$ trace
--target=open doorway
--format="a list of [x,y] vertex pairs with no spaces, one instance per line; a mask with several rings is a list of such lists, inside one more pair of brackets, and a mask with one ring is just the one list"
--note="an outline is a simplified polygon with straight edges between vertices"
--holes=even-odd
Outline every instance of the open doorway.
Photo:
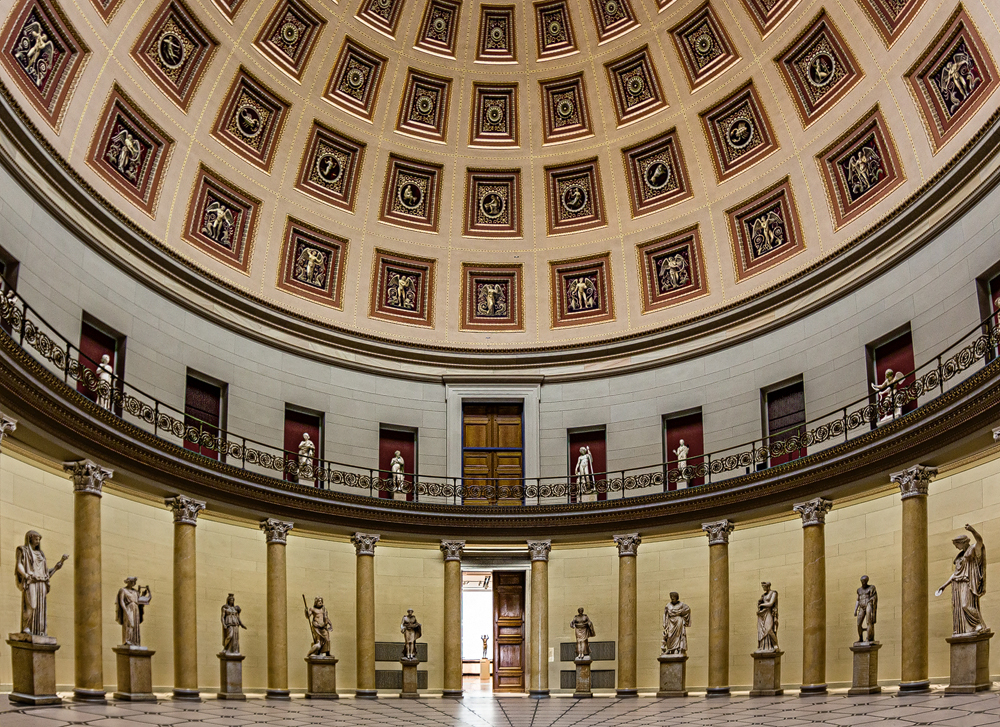
[[521,693],[525,691],[526,661],[525,638],[525,570],[488,570],[484,569],[463,571],[462,640],[463,673],[468,681],[463,680],[465,689],[485,691]]
[[[462,641],[463,687],[466,691],[491,691],[493,655],[493,571],[462,571]],[[485,657],[487,662],[483,663]]]

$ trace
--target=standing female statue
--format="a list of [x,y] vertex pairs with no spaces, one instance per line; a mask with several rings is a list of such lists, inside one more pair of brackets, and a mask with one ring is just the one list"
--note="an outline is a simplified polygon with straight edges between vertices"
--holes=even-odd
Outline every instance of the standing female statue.
[[757,607],[758,629],[758,652],[771,652],[778,651],[777,633],[778,629],[778,592],[771,590],[771,582],[762,582],[763,595],[759,598]]
[[974,536],[975,543],[971,542],[968,536],[962,535],[952,540],[959,551],[954,560],[955,571],[935,593],[939,597],[950,583],[952,589],[953,629],[954,635],[977,633],[987,630],[980,608],[979,599],[985,594],[986,572],[986,552],[981,536],[971,525],[966,524],[965,528]]
[[229,593],[225,604],[221,607],[221,619],[223,627],[223,649],[226,654],[240,654],[239,635],[240,628],[247,629],[241,620],[241,608],[235,604],[235,600],[234,594]]
[[687,650],[686,628],[691,625],[691,610],[689,606],[679,600],[679,594],[675,592],[670,592],[670,601],[665,607],[663,619],[663,638],[661,650],[661,655],[672,654],[685,654]]

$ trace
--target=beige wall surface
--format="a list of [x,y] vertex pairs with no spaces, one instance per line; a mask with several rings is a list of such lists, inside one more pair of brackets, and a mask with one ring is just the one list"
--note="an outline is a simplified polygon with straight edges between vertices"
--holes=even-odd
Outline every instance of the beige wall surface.
[[[859,576],[867,573],[879,590],[880,677],[887,682],[899,679],[901,506],[897,490],[889,490],[869,500],[836,505],[827,517],[828,681],[833,686],[851,681],[850,645],[856,638],[853,608]],[[113,490],[110,485],[102,498],[105,676],[111,688],[115,672],[111,647],[121,642],[120,628],[113,620],[114,597],[126,574],[152,587],[154,597],[143,624],[143,643],[153,650],[153,682],[159,690],[172,684],[172,521],[166,508]],[[214,519],[210,506],[198,521],[199,685],[208,692],[218,685],[219,610],[228,592],[235,592],[248,628],[241,637],[246,689],[261,690],[266,681],[265,542],[255,522],[226,522]],[[801,679],[802,537],[799,517],[752,526],[732,514],[737,527],[730,540],[731,596],[731,682],[736,688],[749,686],[756,633],[754,610],[762,579],[769,579],[780,594],[779,642],[783,651],[783,682],[793,686]],[[673,589],[693,608],[689,636],[689,688],[703,687],[707,680],[708,538],[694,531],[687,536],[641,544],[638,557],[638,686],[645,691],[656,687],[662,609]],[[338,687],[350,691],[355,681],[354,548],[347,542],[292,531],[288,539],[289,679],[292,690],[303,690],[309,634],[302,612],[301,597],[324,596],[334,623],[333,653],[340,659]],[[14,551],[28,529],[39,530],[50,565],[72,549],[73,488],[62,472],[4,453],[0,463],[0,634],[17,630],[21,599],[13,580]],[[947,680],[950,597],[933,598],[932,591],[950,575],[954,548],[950,541],[969,522],[980,530],[988,547],[1000,542],[1000,456],[968,468],[953,468],[931,484],[929,501],[930,565],[930,677]],[[380,543],[376,550],[376,639],[401,643],[398,624],[407,607],[415,610],[429,648],[429,688],[442,688],[443,557],[436,547]],[[610,544],[553,549],[549,569],[549,643],[557,660],[550,663],[550,688],[559,686],[559,643],[573,641],[568,624],[577,607],[583,606],[596,623],[598,640],[617,640],[617,550]],[[69,686],[73,675],[72,559],[53,578],[48,609],[49,634],[58,637],[57,682]],[[990,592],[982,603],[987,623],[996,626],[1000,607]],[[0,646],[0,685],[11,684],[9,648]],[[597,668],[616,668],[613,662],[600,662]],[[378,663],[378,668],[399,668],[389,663]]]

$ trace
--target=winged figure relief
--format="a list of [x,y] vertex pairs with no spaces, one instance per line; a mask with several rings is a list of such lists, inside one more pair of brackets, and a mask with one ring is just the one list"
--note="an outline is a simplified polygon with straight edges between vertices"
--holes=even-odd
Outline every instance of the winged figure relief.
[[298,279],[315,286],[322,286],[326,278],[327,266],[327,257],[322,251],[311,247],[303,247],[300,251],[296,261],[295,274]]
[[35,21],[23,27],[17,49],[14,54],[19,63],[26,73],[38,87],[42,87],[52,67],[55,54],[55,47],[45,30],[39,22]]
[[751,228],[751,244],[754,257],[759,257],[775,249],[783,243],[785,238],[784,222],[778,213],[772,210],[756,218],[753,222]]
[[854,195],[860,195],[876,184],[884,173],[880,156],[872,146],[865,146],[849,158],[846,171],[848,182]]
[[138,178],[142,145],[138,138],[127,129],[123,127],[120,131],[111,138],[107,153],[107,157],[116,167],[121,174],[128,179],[135,182]]
[[679,252],[675,254],[666,256],[660,263],[658,274],[660,284],[661,292],[667,292],[679,288],[688,283],[690,279],[687,262]]
[[948,113],[954,114],[975,88],[979,85],[980,79],[974,61],[967,52],[956,52],[939,72],[936,81],[942,96],[948,107]]
[[387,301],[389,305],[394,307],[415,310],[416,301],[415,280],[413,276],[402,275],[394,271],[389,274],[387,285]]
[[567,305],[569,312],[575,312],[589,310],[597,307],[599,303],[598,290],[593,280],[589,277],[570,278],[567,287],[567,297],[568,301]]
[[486,317],[505,316],[507,313],[507,300],[504,288],[501,284],[486,283],[479,288],[477,299],[477,314]]

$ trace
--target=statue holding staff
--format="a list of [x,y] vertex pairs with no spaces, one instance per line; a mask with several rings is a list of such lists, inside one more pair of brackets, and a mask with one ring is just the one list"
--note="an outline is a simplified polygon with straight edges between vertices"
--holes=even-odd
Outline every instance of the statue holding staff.
[[322,597],[315,597],[313,607],[308,607],[306,599],[303,593],[303,601],[305,608],[305,615],[309,623],[312,634],[313,642],[307,656],[331,656],[332,623]]
[[49,580],[52,575],[61,568],[69,556],[65,554],[51,569],[48,568],[45,556],[39,545],[42,537],[37,531],[31,530],[25,534],[24,545],[16,547],[16,559],[15,574],[17,586],[22,593],[21,633],[30,636],[47,636],[47,597],[50,587]]

